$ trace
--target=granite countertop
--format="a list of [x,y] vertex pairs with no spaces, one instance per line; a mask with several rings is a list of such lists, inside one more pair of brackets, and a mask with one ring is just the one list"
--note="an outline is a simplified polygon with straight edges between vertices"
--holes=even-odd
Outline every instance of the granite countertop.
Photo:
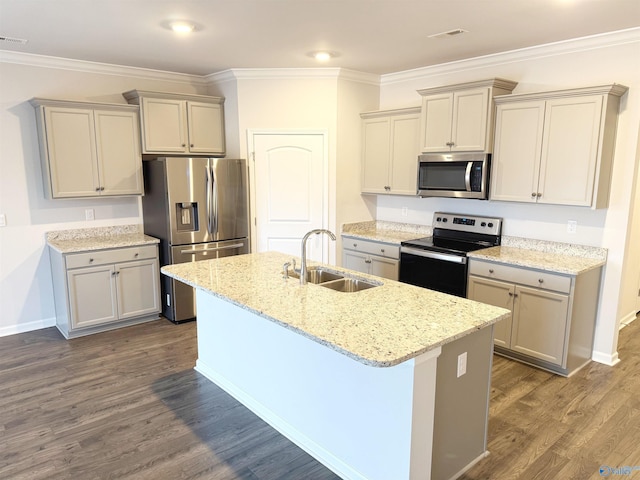
[[433,228],[426,226],[383,221],[369,221],[343,225],[341,234],[344,236],[395,244],[399,244],[404,241],[411,240],[427,236],[431,236]]
[[[549,241],[507,236],[503,235],[501,239],[502,246],[483,249],[468,253],[469,257],[511,265],[538,269],[558,273],[576,275],[601,266],[606,263],[607,255],[607,249],[603,248]],[[343,225],[342,235],[383,242],[399,244],[403,241],[432,235],[432,228],[428,226],[381,221],[371,221]]]
[[551,252],[534,250],[508,246],[504,246],[493,247],[468,253],[468,257],[483,260],[524,267],[532,268],[564,274],[577,275],[601,266],[605,264],[607,258],[595,258]]
[[296,278],[282,279],[282,268],[284,263],[291,260],[291,256],[274,252],[263,252],[162,267],[162,273],[230,302],[350,357],[366,365],[382,367],[393,366],[492,324],[508,316],[508,310],[337,267],[326,267],[350,276],[376,281],[382,285],[355,293],[338,292],[322,286],[312,284],[300,285]]
[[158,239],[144,234],[140,225],[123,225],[125,226],[102,227],[83,229],[53,231],[46,234],[47,243],[50,247],[63,254],[135,246],[155,244],[159,243]]

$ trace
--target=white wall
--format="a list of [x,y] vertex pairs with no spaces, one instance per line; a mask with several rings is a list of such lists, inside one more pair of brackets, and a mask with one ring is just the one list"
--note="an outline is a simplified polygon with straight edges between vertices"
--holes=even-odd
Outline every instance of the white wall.
[[[504,234],[509,235],[605,247],[609,249],[601,293],[601,305],[598,315],[593,359],[612,364],[617,361],[617,335],[619,322],[635,312],[635,296],[623,285],[636,283],[640,266],[623,271],[623,264],[628,257],[634,180],[637,176],[636,163],[640,117],[640,28],[636,30],[572,41],[395,74],[383,76],[381,90],[381,109],[420,105],[420,97],[415,90],[429,87],[499,77],[520,82],[513,93],[520,93],[619,83],[631,88],[621,101],[609,209],[595,211],[576,207],[534,205],[500,202],[482,202],[467,200],[378,197],[377,219],[430,224],[433,211],[448,211],[494,215],[504,217]],[[575,235],[566,234],[567,220],[576,220],[579,226]],[[404,205],[410,210],[407,217],[401,217],[401,209]]]
[[[7,226],[0,229],[0,336],[50,326],[55,323],[55,315],[49,258],[45,242],[45,232],[55,230],[142,223],[140,200],[136,198],[69,200],[48,200],[44,196],[34,109],[28,102],[30,98],[37,97],[117,103],[127,103],[120,93],[135,88],[140,89],[194,93],[206,93],[204,80],[198,77],[54,59],[36,56],[3,54],[0,58],[0,213],[6,214]],[[84,221],[87,207],[95,210],[95,221]]]

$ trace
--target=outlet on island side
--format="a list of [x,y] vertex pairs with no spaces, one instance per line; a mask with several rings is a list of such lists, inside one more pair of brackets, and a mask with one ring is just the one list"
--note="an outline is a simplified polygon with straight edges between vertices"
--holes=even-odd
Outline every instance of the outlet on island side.
[[467,365],[467,352],[464,352],[458,356],[457,367],[457,376],[458,378],[465,374],[466,373]]
[[89,221],[95,220],[95,214],[94,209],[85,209],[85,218],[88,222]]
[[567,233],[574,234],[576,233],[577,229],[577,221],[571,220],[569,220],[567,224]]
[[402,207],[401,214],[404,217],[408,216],[408,207]]

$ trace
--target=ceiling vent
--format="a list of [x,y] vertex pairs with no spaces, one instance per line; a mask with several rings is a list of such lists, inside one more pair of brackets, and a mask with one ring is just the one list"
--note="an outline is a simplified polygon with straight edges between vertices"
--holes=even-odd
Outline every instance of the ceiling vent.
[[465,33],[467,33],[467,31],[463,29],[455,29],[447,31],[427,36],[429,37],[427,38],[442,38],[456,36]]
[[9,37],[0,35],[0,43],[6,43],[19,44],[23,45],[27,43],[29,41],[25,39],[24,39]]

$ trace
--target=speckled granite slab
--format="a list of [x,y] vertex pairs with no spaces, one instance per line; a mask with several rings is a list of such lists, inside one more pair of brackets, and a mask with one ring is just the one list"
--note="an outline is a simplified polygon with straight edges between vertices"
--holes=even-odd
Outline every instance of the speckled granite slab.
[[[367,365],[380,367],[393,366],[499,321],[510,314],[508,310],[429,290],[336,267],[327,268],[361,278],[367,278],[383,282],[381,286],[354,293],[339,292],[314,284],[300,285],[298,279],[282,279],[282,265],[292,257],[274,252],[265,252],[166,266],[160,270],[165,274],[234,304],[331,348]],[[199,317],[198,322],[207,320]]]
[[585,256],[571,255],[541,250],[534,250],[502,245],[502,246],[479,250],[467,253],[469,257],[512,265],[532,268],[564,274],[576,275],[601,266],[605,264],[606,260],[606,249],[604,258],[592,258]]
[[100,227],[83,229],[63,230],[59,231],[47,232],[46,236],[47,244],[52,248],[62,253],[73,253],[89,251],[159,243],[159,239],[143,234],[141,225],[122,225],[124,226]]
[[352,237],[365,239],[388,243],[399,244],[403,241],[415,239],[432,235],[432,228],[428,226],[382,221],[369,221],[349,224],[344,224],[342,228],[342,235]]

